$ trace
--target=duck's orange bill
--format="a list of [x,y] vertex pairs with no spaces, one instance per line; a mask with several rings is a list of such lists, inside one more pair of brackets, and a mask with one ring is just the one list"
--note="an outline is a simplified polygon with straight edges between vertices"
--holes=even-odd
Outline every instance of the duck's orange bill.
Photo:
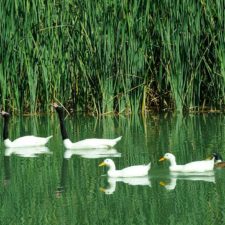
[[106,166],[106,164],[107,163],[103,162],[99,164],[99,167],[104,166]]
[[158,160],[161,161],[166,160],[167,159],[163,157]]

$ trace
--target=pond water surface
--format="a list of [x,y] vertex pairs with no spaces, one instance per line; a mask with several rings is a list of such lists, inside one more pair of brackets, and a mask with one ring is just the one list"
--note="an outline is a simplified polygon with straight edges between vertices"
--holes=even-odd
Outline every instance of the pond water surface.
[[[1,136],[0,181],[0,224],[26,225],[45,224],[113,225],[170,224],[211,224],[225,224],[225,169],[217,169],[209,173],[190,175],[180,175],[169,173],[168,168],[168,162],[158,162],[165,152],[171,152],[176,155],[177,160],[180,164],[196,160],[206,159],[213,152],[217,151],[225,157],[225,116],[221,114],[211,114],[183,116],[179,114],[149,115],[144,118],[137,115],[128,117],[121,116],[117,117],[108,116],[99,118],[83,116],[75,116],[67,117],[66,124],[70,138],[74,141],[92,137],[114,138],[123,135],[122,139],[115,148],[107,151],[98,150],[92,151],[67,151],[63,146],[57,118],[55,114],[50,116],[30,117],[11,117],[9,134],[12,140],[20,136],[30,134],[42,136],[54,135],[45,148],[39,149],[39,154],[23,149],[10,150],[5,148]],[[152,163],[151,169],[148,177],[128,179],[109,179],[106,175],[107,168],[97,167],[105,158],[113,159],[118,169],[132,165]],[[0,126],[2,130],[2,119]]]

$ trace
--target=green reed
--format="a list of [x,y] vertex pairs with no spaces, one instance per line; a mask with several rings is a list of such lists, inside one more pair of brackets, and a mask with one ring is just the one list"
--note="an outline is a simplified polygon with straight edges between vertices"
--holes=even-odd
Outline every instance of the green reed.
[[81,2],[75,0],[47,2],[43,0],[26,0],[11,2],[3,0],[0,11],[1,31],[0,43],[1,47],[0,64],[0,99],[3,106],[7,105],[14,111],[33,112],[49,111],[49,103],[56,99],[75,110],[98,113],[132,113],[154,109],[161,110],[173,109],[178,110],[198,111],[208,109],[221,109],[224,104],[225,59],[224,50],[224,2],[220,0],[214,2],[206,0],[202,1],[149,1],[145,0],[137,1],[103,1],[99,0],[93,3],[86,0]]

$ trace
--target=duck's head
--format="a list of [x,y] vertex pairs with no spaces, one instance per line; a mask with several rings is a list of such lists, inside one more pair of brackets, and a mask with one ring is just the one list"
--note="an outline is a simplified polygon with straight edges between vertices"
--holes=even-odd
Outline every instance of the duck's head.
[[170,153],[166,153],[163,157],[159,159],[159,161],[170,160],[170,161],[174,161],[175,160],[175,156],[174,155]]
[[105,159],[102,163],[99,164],[100,168],[102,166],[106,166],[111,167],[115,165],[113,161],[114,160],[109,159]]
[[51,105],[55,108],[58,108],[59,107],[57,103],[55,102]]
[[222,156],[218,153],[214,152],[213,154],[212,152],[212,157],[210,158],[213,158],[213,156],[216,163],[221,162],[223,161]]
[[3,111],[1,111],[0,113],[3,117],[7,118],[5,117],[10,117],[10,113]]
[[61,108],[63,107],[60,107],[55,101],[52,105],[56,110]]
[[55,101],[52,105],[54,109],[58,112],[63,112],[63,107],[59,106]]

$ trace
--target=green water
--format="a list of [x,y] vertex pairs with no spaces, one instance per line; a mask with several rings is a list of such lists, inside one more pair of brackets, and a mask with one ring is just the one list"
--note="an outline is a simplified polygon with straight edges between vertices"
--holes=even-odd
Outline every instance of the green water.
[[[27,224],[50,224],[109,225],[164,224],[225,224],[225,169],[216,170],[210,174],[190,176],[177,176],[168,172],[168,162],[158,162],[159,158],[166,152],[171,151],[176,155],[178,164],[207,158],[212,151],[219,151],[225,158],[225,118],[223,114],[194,115],[183,117],[179,115],[171,114],[148,116],[144,118],[136,116],[128,117],[110,117],[98,118],[80,116],[67,118],[66,123],[69,135],[73,141],[91,137],[107,137],[112,138],[122,135],[122,139],[115,149],[108,152],[85,152],[66,152],[62,144],[58,122],[57,115],[36,117],[12,117],[10,124],[10,138],[14,139],[22,135],[31,134],[43,136],[54,135],[47,146],[46,153],[37,155],[20,152],[6,152],[1,140],[1,157],[0,162],[1,168],[0,179],[0,224]],[[108,179],[106,175],[106,168],[98,167],[99,163],[105,158],[107,153],[115,162],[118,169],[131,165],[152,162],[152,166],[148,177],[136,179]]]

